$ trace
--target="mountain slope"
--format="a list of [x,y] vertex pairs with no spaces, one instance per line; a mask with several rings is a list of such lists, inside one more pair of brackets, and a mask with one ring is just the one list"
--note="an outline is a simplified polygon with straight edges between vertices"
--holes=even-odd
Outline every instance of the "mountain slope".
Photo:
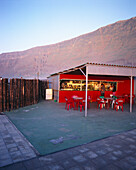
[[44,46],[37,47],[27,50],[19,52],[4,53],[0,55],[0,77],[16,77],[31,78],[35,78],[38,72],[39,72],[41,78],[45,78],[52,73],[56,72],[86,63],[86,62],[112,64],[128,65],[132,65],[132,60],[136,67],[136,17],[126,20],[117,22],[101,28],[93,32],[79,36],[70,40],[64,41],[56,44]]

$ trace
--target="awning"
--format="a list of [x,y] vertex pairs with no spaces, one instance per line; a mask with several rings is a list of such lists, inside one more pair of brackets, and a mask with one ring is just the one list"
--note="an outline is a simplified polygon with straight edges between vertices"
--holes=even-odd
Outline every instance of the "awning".
[[86,66],[86,95],[85,112],[85,118],[87,115],[87,94],[88,80],[88,76],[89,74],[98,75],[103,75],[120,76],[130,76],[131,80],[130,91],[130,112],[132,112],[132,80],[133,76],[136,76],[136,67],[128,66],[113,65],[103,64],[91,63],[87,63]]

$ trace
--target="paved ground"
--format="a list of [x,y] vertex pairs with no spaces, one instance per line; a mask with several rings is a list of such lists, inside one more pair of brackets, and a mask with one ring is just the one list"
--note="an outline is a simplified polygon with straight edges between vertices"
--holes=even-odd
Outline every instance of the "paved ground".
[[52,154],[44,156],[39,156],[38,154],[30,144],[8,119],[5,115],[0,115],[0,169],[5,170],[61,170],[65,169],[72,170],[112,170],[136,170],[136,129],[126,132],[107,138],[100,140],[87,144],[73,148],[65,150]]
[[28,142],[24,137],[16,128],[9,120],[6,115],[0,115],[0,167],[4,166],[5,165],[15,163],[21,161],[22,161],[36,157],[36,154],[32,148],[31,144],[29,143]]
[[65,103],[59,103],[52,101],[42,101],[35,105],[31,105],[23,108],[21,108],[8,112],[4,112],[13,123],[28,140],[38,151],[42,155],[48,154],[73,147],[110,136],[126,131],[136,128],[136,111],[130,114],[129,109],[129,104],[124,104],[124,110],[122,113],[121,109],[117,112],[112,109],[97,109],[97,102],[90,103],[90,109],[88,109],[88,115],[86,119],[84,116],[84,111],[70,109],[69,111],[65,110]]

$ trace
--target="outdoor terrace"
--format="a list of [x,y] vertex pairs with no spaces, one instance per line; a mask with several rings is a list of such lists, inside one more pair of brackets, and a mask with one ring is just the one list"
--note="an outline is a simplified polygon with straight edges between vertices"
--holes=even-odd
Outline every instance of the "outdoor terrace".
[[84,115],[84,111],[80,112],[79,110],[75,110],[71,109],[69,111],[65,110],[65,103],[58,103],[51,101],[42,101],[40,103],[22,108],[9,112],[4,112],[8,117],[21,132],[41,155],[49,154],[55,152],[87,143],[120,133],[129,130],[136,128],[136,108],[134,104],[132,113],[129,112],[129,104],[124,104],[124,111],[116,111],[110,108],[108,110],[104,108],[102,109],[97,109],[97,103],[90,103],[91,107],[88,110],[88,115],[85,119]]
[[[98,110],[96,108],[97,103],[91,103],[91,109],[88,110],[88,117],[84,118],[84,112],[76,111],[72,110],[68,111],[64,109],[65,104],[61,103],[61,104],[50,101],[42,101],[40,103],[15,110],[11,112],[6,112],[0,115],[0,121],[1,125],[0,132],[0,166],[2,170],[17,169],[23,169],[27,170],[31,169],[35,170],[40,169],[60,169],[58,170],[65,169],[82,169],[117,169],[115,170],[124,169],[136,169],[136,148],[135,144],[136,140],[136,118],[135,105],[133,105],[133,113],[129,113],[129,105],[125,103],[124,112],[120,111],[117,112],[111,109],[107,110],[106,109]],[[25,139],[27,138],[31,143],[31,144]],[[15,126],[11,123],[15,123]]]

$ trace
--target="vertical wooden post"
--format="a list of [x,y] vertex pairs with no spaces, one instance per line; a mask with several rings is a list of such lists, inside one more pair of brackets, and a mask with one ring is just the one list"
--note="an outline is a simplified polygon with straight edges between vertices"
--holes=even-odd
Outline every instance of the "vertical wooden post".
[[26,88],[27,96],[26,100],[27,102],[27,107],[29,104],[29,80],[27,80],[27,90]]
[[33,81],[33,101],[35,105],[36,102],[35,99],[36,101],[35,96],[35,78]]
[[31,89],[31,80],[29,80],[29,92],[30,98],[29,96],[30,101],[29,99],[30,105],[32,104],[32,100]]
[[20,80],[16,79],[16,109],[20,108],[19,107],[19,90],[18,81]]
[[22,79],[22,107],[26,106],[25,105],[25,81],[26,80]]
[[31,80],[28,80],[28,104],[29,106],[31,102],[30,98],[31,94],[30,96],[30,90]]
[[3,110],[3,105],[2,107],[3,99],[2,93],[3,91],[3,87],[2,89],[3,84],[3,80],[1,78],[0,80],[0,112],[4,111]]
[[28,85],[28,80],[25,80],[25,106],[27,106],[27,102],[28,98],[27,100],[28,96],[27,94],[28,94],[27,90],[28,86],[27,83]]
[[33,99],[33,80],[31,80],[31,87],[30,85],[31,89],[30,87],[31,100],[31,104],[34,104]]
[[32,80],[31,79],[32,83],[32,104],[34,104],[34,98],[33,89],[33,85],[34,81]]
[[10,109],[9,104],[10,100],[9,102],[9,86],[8,79],[6,79],[6,93],[7,97],[6,95],[7,100],[7,104],[6,108],[7,106],[7,111],[11,110]]
[[24,106],[26,106],[26,81],[28,81],[24,79]]
[[25,94],[26,106],[28,106],[28,80],[25,80],[26,83]]
[[20,107],[24,107],[24,79],[21,79],[20,82]]
[[5,78],[5,85],[4,83],[5,89],[5,112],[7,109],[7,90],[8,80],[9,79]]
[[36,103],[38,103],[39,95],[39,80],[37,78],[36,83]]
[[17,83],[18,91],[18,109],[20,106],[20,80],[19,78]]
[[16,81],[17,80],[13,79],[13,109],[16,109],[16,89],[15,91],[16,87]]
[[6,85],[6,79],[3,79],[3,111],[6,111],[6,88],[5,83]]
[[13,87],[13,81],[15,80],[11,79],[10,80],[10,110],[13,110],[13,99],[14,97],[13,92],[14,94]]

